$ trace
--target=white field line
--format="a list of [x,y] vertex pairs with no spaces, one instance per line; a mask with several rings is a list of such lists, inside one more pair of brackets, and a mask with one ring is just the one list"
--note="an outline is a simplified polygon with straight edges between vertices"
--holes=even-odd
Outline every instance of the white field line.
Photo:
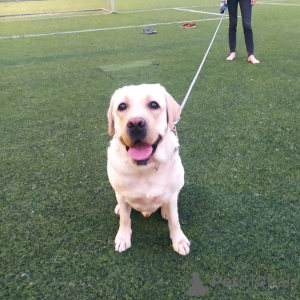
[[[257,3],[260,2],[258,3],[262,3],[275,2],[273,0],[264,0],[260,1],[257,1]],[[274,0],[277,2],[285,2],[285,0]]]
[[148,24],[142,25],[138,25],[119,27],[104,28],[92,29],[82,30],[72,31],[58,32],[39,34],[23,35],[19,36],[5,37],[0,37],[0,41],[2,39],[12,39],[23,38],[40,37],[57,35],[70,34],[74,34],[92,32],[104,31],[113,30],[129,29],[134,28],[148,27],[153,26],[168,25],[184,23],[189,22],[196,22],[211,21],[220,20],[221,18],[222,17],[218,18],[207,19],[197,20],[192,20],[175,22],[163,23]]
[[[68,11],[59,11],[45,12],[39,11],[41,12],[24,13],[16,14],[0,15],[1,18],[18,17],[23,17],[35,15],[62,15],[68,13],[73,13],[75,14],[85,12],[82,10],[72,10]],[[111,13],[110,11],[102,9],[88,9],[84,11],[87,13],[98,11],[102,11],[103,14],[106,13],[108,14]]]
[[279,2],[286,2],[286,0],[264,0],[260,1],[257,1],[258,4],[258,2],[261,3],[276,2],[276,3]]
[[157,9],[143,10],[130,11],[118,12],[116,13],[121,14],[132,13],[147,12],[158,11],[165,10],[182,9],[194,8],[205,7],[213,7],[218,6],[219,8],[219,5],[203,5],[199,6],[192,6],[186,7],[170,8],[161,8]]
[[214,15],[220,16],[222,14],[218,13],[213,13],[201,11],[187,9],[179,8],[173,8],[176,10],[185,11],[189,12],[200,13]]
[[[102,12],[98,13],[90,13],[82,14],[66,15],[46,17],[35,17],[23,16],[7,17],[3,17],[0,19],[0,23],[12,22],[16,22],[23,21],[21,22],[27,21],[46,20],[58,19],[65,18],[84,17],[96,16],[105,15],[111,14],[111,12]],[[1,20],[2,18],[4,19],[2,20]],[[12,18],[14,19],[9,19]]]
[[[71,15],[51,16],[37,18],[31,17],[33,18],[28,18],[30,17],[25,15],[23,16],[16,16],[13,18],[20,18],[18,19],[11,19],[13,20],[8,19],[9,17],[10,16],[5,17],[7,16],[2,17],[5,19],[1,20],[0,21],[1,22],[8,22],[27,21],[44,20],[64,18],[84,17],[97,16],[111,14],[111,12],[103,13],[96,13],[92,14],[89,12],[85,13],[87,14],[82,14],[78,15],[78,14]],[[172,10],[175,8],[162,8],[160,9],[143,10],[133,11],[117,12],[117,14],[137,13],[151,12],[153,11]]]
[[[24,21],[41,20],[56,19],[63,18],[84,17],[94,16],[110,14],[112,12],[102,13],[104,12],[92,14],[90,12],[86,12],[88,13],[82,14],[67,15],[53,16],[49,16],[45,17],[35,18],[34,17],[30,18],[29,15],[19,16],[13,17],[16,18],[21,18],[19,19],[9,19],[5,16],[3,16],[4,18],[2,21],[0,18],[0,22],[11,22]],[[135,13],[139,13],[157,11],[167,10],[180,9],[194,8],[205,7],[209,7],[220,6],[218,5],[206,5],[202,6],[193,6],[189,7],[169,8],[162,8],[158,9],[142,10],[132,11],[116,12],[119,14]]]
[[300,4],[296,4],[280,3],[275,3],[267,2],[263,2],[257,1],[259,2],[255,2],[258,4],[263,5],[271,5],[286,6],[300,6]]

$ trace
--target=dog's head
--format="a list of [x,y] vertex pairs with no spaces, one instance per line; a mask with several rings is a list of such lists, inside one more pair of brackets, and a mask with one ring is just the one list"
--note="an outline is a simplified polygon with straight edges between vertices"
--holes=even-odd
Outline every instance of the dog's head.
[[108,133],[120,139],[127,151],[127,155],[139,165],[146,165],[151,156],[155,153],[156,149],[162,141],[169,130],[174,130],[174,122],[178,120],[182,109],[169,93],[160,84],[143,84],[138,86],[126,86],[116,91],[112,96],[108,113]]

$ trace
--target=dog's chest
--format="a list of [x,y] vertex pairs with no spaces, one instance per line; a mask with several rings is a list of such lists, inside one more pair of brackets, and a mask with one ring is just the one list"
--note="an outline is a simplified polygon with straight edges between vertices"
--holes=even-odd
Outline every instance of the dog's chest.
[[166,198],[162,196],[152,197],[151,195],[148,199],[148,197],[136,198],[130,198],[126,199],[129,204],[136,210],[141,212],[146,211],[151,213],[155,211],[160,207],[166,202]]
[[[150,175],[136,176],[128,176],[123,178],[118,182],[121,194],[127,199],[132,199],[133,202],[135,198],[136,199],[144,199],[145,202],[154,201],[158,198],[163,198],[165,194],[170,188],[170,183],[165,175],[163,178],[154,172]],[[157,176],[160,177],[160,180],[157,180]]]
[[139,177],[137,176],[127,176],[122,178],[117,184],[116,190],[124,199],[127,202],[136,210],[141,211],[153,212],[155,211],[164,204],[170,201],[175,193],[177,196],[183,184],[183,176],[176,176],[176,172],[172,174],[161,169],[155,169],[149,174],[145,174]]

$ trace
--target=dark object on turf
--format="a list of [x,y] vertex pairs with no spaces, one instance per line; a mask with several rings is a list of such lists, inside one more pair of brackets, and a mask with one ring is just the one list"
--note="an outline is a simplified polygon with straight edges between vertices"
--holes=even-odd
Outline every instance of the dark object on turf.
[[155,34],[158,32],[151,29],[143,29],[143,32],[141,33],[146,34]]

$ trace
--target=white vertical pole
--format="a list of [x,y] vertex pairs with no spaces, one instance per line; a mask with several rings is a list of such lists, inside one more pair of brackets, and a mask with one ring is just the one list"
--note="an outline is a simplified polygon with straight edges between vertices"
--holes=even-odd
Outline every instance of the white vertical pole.
[[111,11],[114,12],[115,11],[114,4],[114,0],[111,0]]

